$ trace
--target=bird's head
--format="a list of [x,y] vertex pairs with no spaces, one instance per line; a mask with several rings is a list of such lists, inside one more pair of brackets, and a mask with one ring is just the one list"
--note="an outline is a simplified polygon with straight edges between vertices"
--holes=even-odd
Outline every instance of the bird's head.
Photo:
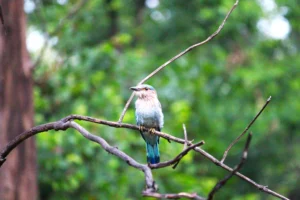
[[144,99],[150,98],[157,97],[156,90],[151,86],[146,84],[142,84],[134,87],[129,88],[134,91],[136,96],[139,98]]

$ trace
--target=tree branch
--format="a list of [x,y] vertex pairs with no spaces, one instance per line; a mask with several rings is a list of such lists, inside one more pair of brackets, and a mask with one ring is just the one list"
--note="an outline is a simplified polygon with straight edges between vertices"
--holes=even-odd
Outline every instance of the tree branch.
[[[134,130],[140,130],[140,128],[139,126],[125,123],[121,123],[103,120],[98,119],[86,116],[76,115],[71,115],[67,117],[61,120],[63,120],[64,121],[75,120],[80,120],[92,122],[94,123],[106,125],[117,128],[128,128]],[[168,140],[173,140],[171,141],[177,142],[183,144],[185,143],[185,140],[173,136],[162,132],[157,131],[153,131],[153,133],[159,136]],[[143,128],[144,131],[148,131],[151,129],[144,127]],[[188,145],[192,145],[192,141],[188,141]]]
[[152,197],[160,199],[164,198],[167,199],[177,199],[184,198],[198,200],[205,200],[205,198],[199,196],[195,193],[191,193],[193,194],[183,192],[176,194],[163,194],[151,192],[143,192],[143,196],[148,197]]
[[116,147],[111,146],[102,138],[98,136],[94,135],[90,133],[80,125],[73,121],[65,123],[69,125],[69,126],[75,129],[79,132],[86,138],[101,145],[103,149],[104,149],[109,153],[110,153],[120,158],[124,161],[129,165],[143,172],[144,172],[145,176],[146,186],[146,190],[149,192],[155,192],[157,189],[154,182],[152,173],[150,168],[146,165],[141,164],[136,161],[131,157]]
[[184,138],[186,142],[185,141],[183,149],[186,149],[188,145],[188,139],[187,132],[185,124],[183,124],[183,126]]
[[[109,126],[117,128],[126,128],[134,130],[139,130],[140,127],[136,125],[115,122],[98,119],[86,116],[76,115],[70,115],[56,122],[53,122],[41,125],[34,127],[27,131],[26,131],[19,135],[15,138],[1,151],[0,156],[0,168],[5,161],[5,159],[10,152],[22,142],[30,137],[35,135],[35,134],[51,130],[65,130],[69,127],[65,124],[69,121],[76,120],[78,120],[86,121],[90,122]],[[185,140],[181,139],[165,133],[157,131],[152,132],[157,135],[168,140],[170,140],[183,144],[185,143]],[[150,130],[148,128],[144,128],[145,132]],[[187,144],[192,145],[191,141]]]
[[208,196],[208,200],[213,200],[214,194],[225,185],[230,178],[242,167],[247,158],[248,151],[252,136],[252,133],[249,133],[245,146],[243,152],[242,156],[239,163],[232,171],[232,172],[223,179],[218,182],[213,189],[209,194]]
[[225,160],[229,151],[233,146],[233,145],[237,143],[240,139],[249,129],[254,123],[256,120],[264,110],[267,106],[271,100],[271,95],[267,100],[263,107],[261,109],[258,113],[245,129],[235,140],[231,143],[225,151],[223,157],[221,161],[223,163]]
[[[24,132],[15,138],[1,151],[0,156],[0,167],[2,166],[10,152],[19,144],[35,134],[51,130],[66,130],[70,126],[67,122],[74,120],[79,120],[88,121],[94,123],[101,124],[117,128],[125,128],[135,130],[139,130],[139,126],[128,124],[102,120],[90,117],[77,115],[70,115],[56,122],[53,122],[37,126],[29,130]],[[269,189],[265,186],[259,184],[242,174],[238,172],[234,172],[235,175],[254,186],[258,189],[264,192],[272,195],[281,199],[287,200],[289,199]],[[198,147],[195,147],[194,150],[218,166],[232,173],[233,169],[218,160],[210,154]],[[168,134],[156,131],[152,133],[155,134],[166,139],[171,140],[178,143],[185,144],[186,142],[184,139],[178,138]],[[193,145],[189,140],[188,142],[189,146]],[[145,131],[149,131],[149,129],[145,128]]]
[[[261,185],[257,183],[248,177],[238,172],[235,172],[234,174],[243,180],[247,182],[255,187],[259,190],[272,195],[273,196],[280,198],[280,199],[289,200],[289,199],[280,194],[276,193],[276,192],[271,190],[266,187],[268,186]],[[216,165],[230,172],[231,172],[234,170],[228,166],[217,159],[213,156],[202,149],[198,147],[197,146],[194,150],[198,152],[206,158],[212,162]]]
[[[189,47],[172,58],[160,66],[148,75],[137,84],[139,85],[145,82],[156,74],[168,65],[179,58],[195,48],[200,46],[203,45],[211,40],[220,33],[220,32],[223,28],[228,18],[232,12],[237,6],[239,2],[239,0],[236,0],[236,1],[225,17],[218,29],[206,39],[203,41],[195,44]],[[134,94],[132,93],[124,108],[118,121],[120,123],[122,122],[126,112],[133,98]]]
[[169,161],[157,163],[158,164],[149,164],[149,167],[152,169],[156,169],[166,167],[171,165],[174,164],[172,168],[175,169],[177,165],[178,165],[180,161],[188,152],[196,147],[200,146],[206,143],[204,141],[200,141],[200,142],[190,146],[182,151],[182,152],[173,159]]

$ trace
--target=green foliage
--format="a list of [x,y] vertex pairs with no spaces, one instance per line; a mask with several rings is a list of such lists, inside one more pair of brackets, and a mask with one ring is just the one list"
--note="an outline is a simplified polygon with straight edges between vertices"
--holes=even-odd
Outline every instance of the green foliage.
[[[299,145],[300,81],[300,62],[297,41],[299,12],[291,1],[278,1],[289,8],[287,16],[293,31],[286,40],[276,40],[264,37],[257,29],[257,22],[264,15],[256,1],[242,1],[230,17],[221,33],[212,41],[196,49],[174,62],[147,82],[157,89],[165,117],[165,126],[163,131],[178,137],[183,137],[182,123],[186,124],[189,138],[196,141],[205,140],[203,148],[216,157],[221,158],[224,151],[231,141],[239,135],[260,109],[268,97],[272,95],[272,101],[250,131],[254,132],[248,160],[241,171],[247,176],[264,185],[287,196],[292,196],[295,200],[300,195],[297,182],[299,163]],[[214,1],[192,1],[188,3],[182,0],[160,1],[157,7],[149,8],[139,1],[101,0],[90,0],[72,17],[64,18],[77,2],[69,1],[62,5],[54,1],[43,1],[34,12],[28,14],[28,24],[44,33],[54,31],[62,18],[63,20],[60,30],[53,36],[59,41],[52,45],[35,71],[35,92],[36,124],[50,122],[71,114],[80,114],[113,121],[117,120],[130,93],[129,87],[136,84],[149,73],[169,59],[190,45],[203,40],[215,31],[234,2],[222,0]],[[84,138],[74,130],[68,130],[64,132],[48,132],[37,135],[39,166],[40,199],[140,199],[144,184],[143,174],[119,159],[109,154],[96,144]],[[176,170],[166,168],[154,171],[155,179],[160,188],[160,192],[195,192],[205,197],[217,182],[228,173],[195,153],[189,153],[181,162]],[[146,162],[145,144],[138,132],[127,130],[80,122],[87,130],[102,137],[140,162]],[[274,199],[234,176],[217,195],[216,199]],[[162,139],[160,145],[162,160],[168,160],[176,156],[182,149],[182,145],[170,143]],[[226,164],[233,167],[240,158],[245,138],[230,151]],[[135,124],[133,103],[123,121],[129,123]],[[57,57],[50,56],[54,52]]]

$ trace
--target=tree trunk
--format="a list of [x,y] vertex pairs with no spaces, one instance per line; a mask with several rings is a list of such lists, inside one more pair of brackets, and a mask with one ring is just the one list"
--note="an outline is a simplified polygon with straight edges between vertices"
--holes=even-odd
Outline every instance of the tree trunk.
[[[25,31],[26,33],[26,18],[23,9],[23,0],[0,0],[4,19],[4,25],[0,24],[0,151],[10,141],[16,136],[26,130],[30,129],[33,125],[33,85],[32,76],[30,68],[30,60],[26,48]],[[7,160],[0,169],[0,200],[33,200],[37,199],[37,191],[36,174],[37,170],[36,163],[36,149],[34,139],[30,139],[19,145],[7,158]]]

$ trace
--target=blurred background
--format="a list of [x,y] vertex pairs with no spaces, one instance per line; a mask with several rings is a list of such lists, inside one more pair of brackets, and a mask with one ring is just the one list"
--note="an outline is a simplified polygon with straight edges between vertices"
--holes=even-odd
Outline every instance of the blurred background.
[[[269,96],[272,96],[272,101],[256,122],[251,129],[253,136],[247,161],[241,172],[255,181],[291,199],[300,199],[300,125],[299,121],[300,107],[300,59],[299,55],[300,17],[299,5],[296,0],[266,0],[258,1],[242,0],[233,12],[219,35],[208,43],[195,49],[171,64],[147,82],[155,87],[158,93],[165,117],[165,125],[162,131],[183,138],[182,123],[186,124],[189,139],[196,141],[204,140],[205,144],[202,148],[220,160],[225,149],[245,128],[264,104]],[[208,1],[200,0],[183,1],[179,0],[166,1],[152,0],[25,0],[23,7],[27,17],[26,32],[26,43],[32,66],[34,121],[36,125],[58,120],[70,114],[79,114],[112,121],[117,121],[124,106],[131,93],[129,87],[134,86],[148,74],[169,59],[191,45],[205,39],[217,29],[235,1],[221,0]],[[143,173],[134,169],[118,158],[109,154],[96,144],[87,140],[75,131],[70,129],[64,132],[51,131],[39,134],[36,138],[36,174],[39,198],[44,200],[69,199],[141,199],[141,192],[145,186]],[[206,196],[218,181],[229,173],[198,154],[190,152],[180,163],[176,169],[166,168],[153,171],[160,193],[196,192],[201,196]],[[104,138],[112,145],[127,153],[139,162],[146,163],[145,144],[139,133],[132,130],[118,129],[89,123],[79,122],[89,131]],[[234,177],[216,194],[216,199],[251,200],[265,199],[270,200],[276,198],[260,191],[241,179]],[[160,140],[161,161],[165,161],[175,157],[182,149],[182,145]],[[232,167],[238,164],[246,138],[245,136],[230,152],[225,163]],[[132,102],[123,122],[135,124],[134,107]],[[3,4],[4,19],[7,13]]]

